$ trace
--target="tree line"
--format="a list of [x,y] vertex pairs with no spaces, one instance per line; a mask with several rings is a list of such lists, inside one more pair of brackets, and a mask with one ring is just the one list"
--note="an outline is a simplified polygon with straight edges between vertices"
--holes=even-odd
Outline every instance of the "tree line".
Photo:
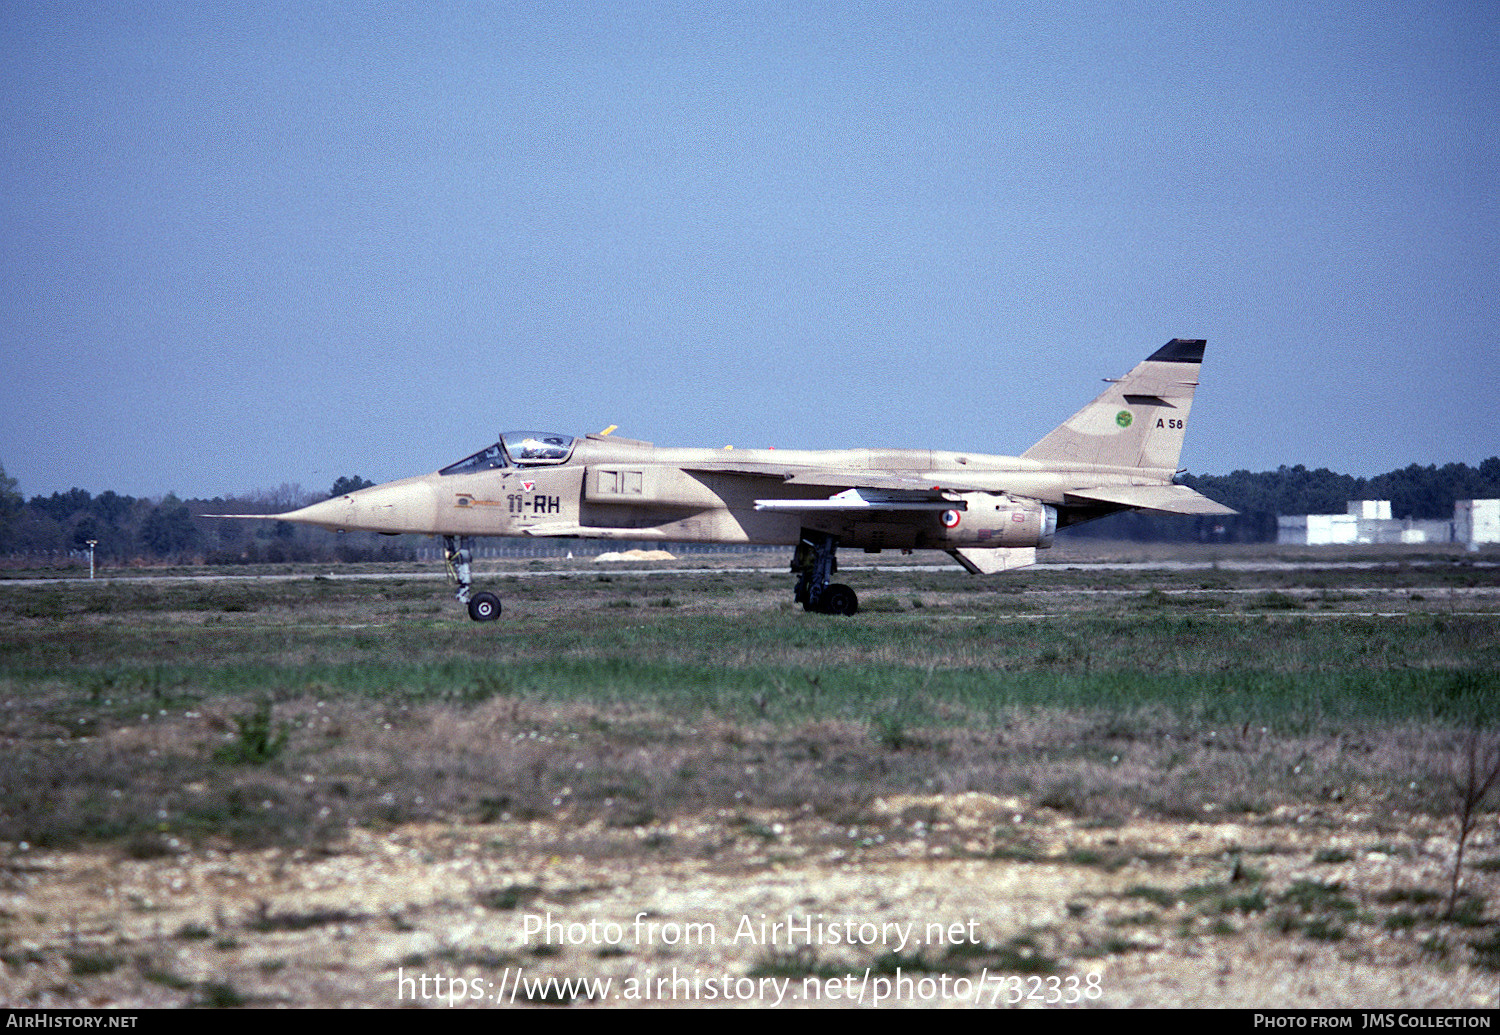
[[[239,496],[181,499],[173,494],[157,499],[131,497],[107,490],[95,496],[81,488],[25,499],[0,465],[0,558],[65,560],[86,555],[92,539],[97,559],[114,564],[159,561],[220,564],[307,561],[411,560],[414,556],[414,538],[334,533],[283,522],[208,521],[199,516],[214,513],[279,513],[374,484],[357,476],[340,477],[325,495],[290,484]],[[1344,513],[1347,500],[1389,499],[1394,518],[1449,519],[1457,499],[1500,498],[1500,457],[1490,457],[1474,468],[1462,463],[1406,467],[1366,479],[1301,465],[1262,472],[1236,471],[1228,475],[1184,475],[1181,482],[1240,512],[1232,517],[1192,517],[1138,512],[1122,513],[1069,530],[1065,534],[1140,541],[1275,542],[1278,515]]]
[[1490,457],[1474,467],[1461,463],[1422,466],[1416,464],[1367,478],[1342,474],[1323,468],[1311,470],[1302,465],[1261,472],[1239,470],[1227,475],[1185,475],[1180,482],[1239,512],[1233,517],[1193,517],[1137,512],[1119,514],[1079,527],[1072,534],[1139,541],[1275,542],[1279,515],[1344,514],[1349,500],[1390,500],[1393,519],[1451,520],[1456,500],[1500,498],[1500,457]]
[[339,478],[327,494],[309,492],[292,483],[239,496],[182,499],[171,493],[160,499],[131,497],[106,490],[96,496],[81,488],[23,499],[16,481],[0,469],[0,556],[24,563],[40,560],[57,562],[86,557],[92,540],[95,558],[102,563],[176,562],[220,564],[339,560],[412,560],[415,550],[409,542],[370,534],[344,535],[284,522],[202,520],[204,514],[241,513],[280,513],[374,484],[357,476]]

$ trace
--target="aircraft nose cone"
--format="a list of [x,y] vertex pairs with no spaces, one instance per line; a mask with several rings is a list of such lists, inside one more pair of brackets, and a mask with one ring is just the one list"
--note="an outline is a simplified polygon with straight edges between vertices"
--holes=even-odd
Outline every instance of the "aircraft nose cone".
[[429,531],[433,526],[436,508],[436,495],[432,487],[420,478],[367,488],[315,504],[281,516],[285,520],[344,531],[407,532]]

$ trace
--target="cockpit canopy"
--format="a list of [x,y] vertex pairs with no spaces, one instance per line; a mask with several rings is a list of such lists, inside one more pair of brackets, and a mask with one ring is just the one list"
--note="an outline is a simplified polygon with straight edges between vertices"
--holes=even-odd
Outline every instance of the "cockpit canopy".
[[565,462],[571,455],[576,439],[572,436],[554,433],[545,433],[525,431],[514,431],[501,434],[501,443],[512,462],[519,466],[528,466],[540,464],[557,464]]
[[498,442],[440,470],[441,475],[469,474],[513,465],[520,467],[560,464],[566,462],[571,455],[576,441],[575,437],[563,434],[526,431],[513,431],[502,434]]

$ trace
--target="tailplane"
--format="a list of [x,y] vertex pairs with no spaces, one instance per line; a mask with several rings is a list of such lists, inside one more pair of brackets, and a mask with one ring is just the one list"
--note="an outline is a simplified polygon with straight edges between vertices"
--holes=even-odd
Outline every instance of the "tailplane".
[[1177,468],[1206,340],[1175,338],[1140,363],[1124,377],[1116,380],[1097,398],[1021,455],[1025,458],[1052,463],[1101,465],[1173,471]]

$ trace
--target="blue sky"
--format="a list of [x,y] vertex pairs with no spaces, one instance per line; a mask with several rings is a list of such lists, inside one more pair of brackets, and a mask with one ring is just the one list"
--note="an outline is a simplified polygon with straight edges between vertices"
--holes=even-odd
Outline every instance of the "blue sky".
[[384,480],[438,468],[516,428],[618,432],[668,445],[828,448],[863,445],[1019,453],[1171,336],[1210,341],[1182,464],[1197,474],[1302,464],[1367,475],[1412,463],[1472,462],[1500,452],[1500,7],[1470,3],[750,4],[0,3],[0,462],[27,496],[69,489],[212,497],[293,483],[324,490],[341,474]]

